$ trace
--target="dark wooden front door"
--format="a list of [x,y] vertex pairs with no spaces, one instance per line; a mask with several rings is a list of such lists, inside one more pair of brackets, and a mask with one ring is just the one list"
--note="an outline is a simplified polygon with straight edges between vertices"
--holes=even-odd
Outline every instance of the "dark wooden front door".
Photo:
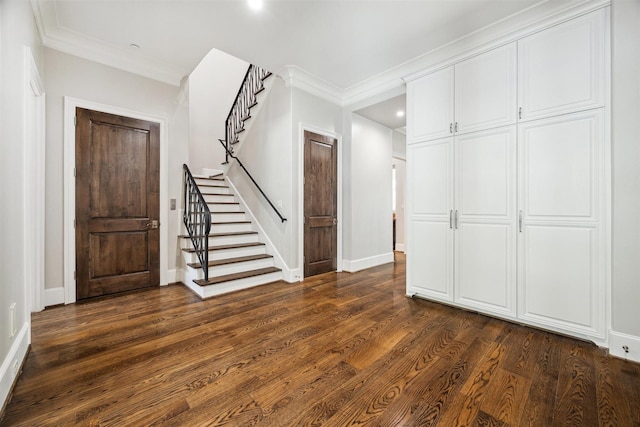
[[76,114],[76,296],[81,299],[159,285],[159,124],[155,123],[78,108]]
[[304,154],[304,216],[305,220],[304,233],[304,276],[306,277],[336,270],[337,264],[337,140],[332,138],[305,131]]

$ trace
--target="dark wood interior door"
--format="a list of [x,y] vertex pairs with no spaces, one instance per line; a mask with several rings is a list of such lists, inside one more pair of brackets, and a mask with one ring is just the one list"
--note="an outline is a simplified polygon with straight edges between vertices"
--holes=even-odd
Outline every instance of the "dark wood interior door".
[[76,292],[78,299],[93,297],[159,285],[159,124],[78,108],[76,114]]
[[304,276],[306,277],[336,270],[337,266],[337,140],[332,138],[305,131],[304,152],[304,215],[305,224],[304,229]]

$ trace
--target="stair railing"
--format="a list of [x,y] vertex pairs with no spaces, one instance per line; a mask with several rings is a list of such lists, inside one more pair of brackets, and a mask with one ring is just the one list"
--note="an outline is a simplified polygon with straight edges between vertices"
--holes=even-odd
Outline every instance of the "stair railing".
[[202,267],[204,274],[204,280],[208,280],[209,276],[208,267],[208,238],[211,228],[211,214],[208,206],[200,190],[187,165],[183,163],[184,179],[184,209],[183,220],[192,243],[193,248]]
[[270,72],[252,64],[248,68],[244,78],[225,123],[225,153],[226,151],[225,164],[229,161],[229,153],[233,153],[233,145],[239,141],[238,135],[244,131],[244,123],[250,116],[250,109],[257,104],[256,95],[264,90],[264,80],[270,76]]
[[235,159],[238,164],[241,168],[246,174],[255,186],[278,216],[283,223],[287,221],[287,220],[280,212],[259,185],[243,164],[238,157],[235,156],[232,151],[228,150],[226,146],[225,141],[220,139],[219,141],[225,149],[228,157]]

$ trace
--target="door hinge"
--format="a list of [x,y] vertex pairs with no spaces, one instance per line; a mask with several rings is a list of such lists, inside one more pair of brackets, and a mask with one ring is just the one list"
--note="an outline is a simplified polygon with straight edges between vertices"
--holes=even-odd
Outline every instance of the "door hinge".
[[73,226],[75,230],[76,227],[76,219],[73,220]]
[[75,178],[76,176],[76,168],[74,166],[73,172]]
[[76,278],[76,271],[74,271],[73,276],[74,276],[74,280],[78,280]]
[[77,116],[74,116],[74,126],[77,126]]

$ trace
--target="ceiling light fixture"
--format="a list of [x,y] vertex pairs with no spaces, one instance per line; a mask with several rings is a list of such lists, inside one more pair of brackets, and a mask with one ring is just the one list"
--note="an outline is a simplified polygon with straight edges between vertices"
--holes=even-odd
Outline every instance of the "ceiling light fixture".
[[258,10],[262,9],[264,4],[263,1],[264,0],[247,0],[248,2],[249,7],[254,10]]
[[398,112],[397,110],[396,116],[399,117],[403,117],[405,114],[405,112],[401,110],[399,110]]

